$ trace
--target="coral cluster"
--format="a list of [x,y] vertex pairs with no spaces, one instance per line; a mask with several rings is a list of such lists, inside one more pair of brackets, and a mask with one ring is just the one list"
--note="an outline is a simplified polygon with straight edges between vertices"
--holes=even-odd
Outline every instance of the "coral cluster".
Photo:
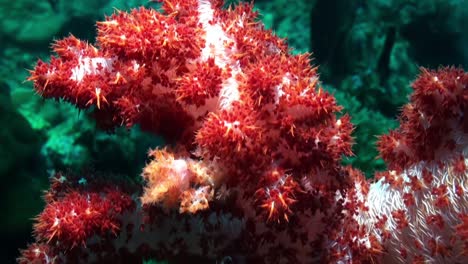
[[35,228],[36,242],[23,252],[18,262],[98,262],[117,258],[135,260],[149,257],[167,259],[194,256],[217,259],[227,256],[239,262],[271,263],[352,262],[462,261],[467,259],[467,209],[466,118],[468,74],[458,69],[448,68],[435,72],[424,70],[414,85],[415,91],[401,118],[402,128],[380,139],[379,148],[390,169],[375,183],[368,182],[358,170],[340,165],[342,156],[351,154],[353,128],[348,115],[340,115],[341,107],[336,104],[334,97],[322,89],[315,68],[311,66],[309,55],[292,55],[285,42],[262,27],[248,3],[222,10],[223,1],[214,0],[165,0],[161,11],[142,8],[127,13],[119,12],[98,23],[97,43],[93,45],[71,36],[55,43],[53,47],[57,55],[48,62],[39,61],[30,76],[37,92],[45,98],[63,99],[82,109],[91,109],[99,126],[107,130],[122,125],[129,127],[137,124],[146,130],[165,137],[172,142],[170,148],[150,150],[151,160],[143,170],[142,176],[146,184],[141,190],[107,178],[84,176],[80,178],[57,174],[46,197],[46,209],[38,216]]
[[409,261],[420,263],[461,263],[467,260],[468,247],[467,234],[467,163],[466,159],[468,138],[468,120],[465,115],[467,108],[467,96],[468,74],[460,69],[447,68],[436,71],[423,70],[412,86],[413,90],[409,104],[404,106],[400,119],[400,128],[380,137],[378,144],[380,154],[388,165],[389,171],[376,173],[378,181],[372,184],[365,200],[368,208],[356,217],[366,231],[376,235],[380,240],[389,256],[393,256],[392,262],[405,263]]

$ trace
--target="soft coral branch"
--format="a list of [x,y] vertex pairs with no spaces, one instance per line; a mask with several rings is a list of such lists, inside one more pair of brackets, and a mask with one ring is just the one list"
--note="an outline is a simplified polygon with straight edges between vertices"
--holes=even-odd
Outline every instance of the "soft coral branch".
[[467,172],[466,168],[467,122],[466,118],[468,74],[461,69],[445,68],[435,71],[424,70],[413,84],[414,91],[409,104],[403,108],[400,128],[380,138],[378,147],[390,170],[378,174],[380,181],[370,184],[359,171],[340,165],[342,156],[351,154],[353,126],[348,115],[336,116],[343,109],[336,104],[335,98],[320,87],[316,68],[310,65],[309,54],[292,56],[285,42],[263,28],[248,3],[227,10],[221,9],[222,1],[196,0],[163,1],[162,12],[142,8],[128,12],[119,12],[99,23],[96,47],[72,37],[56,42],[54,49],[58,56],[47,63],[39,61],[30,78],[38,92],[46,98],[62,98],[81,108],[94,108],[98,124],[107,127],[138,124],[145,129],[171,139],[175,150],[159,149],[150,151],[151,160],[141,173],[146,185],[141,191],[121,192],[111,189],[81,189],[75,185],[65,191],[56,181],[46,198],[48,204],[35,225],[38,242],[23,252],[23,260],[35,255],[42,260],[51,252],[60,259],[89,261],[115,258],[119,255],[169,257],[196,255],[217,258],[226,255],[244,255],[247,261],[256,263],[367,262],[447,261],[455,263],[466,261]]

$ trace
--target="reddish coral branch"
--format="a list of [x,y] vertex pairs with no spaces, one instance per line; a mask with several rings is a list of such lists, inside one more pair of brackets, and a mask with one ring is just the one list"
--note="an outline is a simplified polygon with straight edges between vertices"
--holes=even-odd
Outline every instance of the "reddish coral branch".
[[108,234],[116,234],[120,227],[117,217],[132,206],[133,200],[127,195],[116,190],[109,190],[102,193],[88,192],[83,193],[75,192],[68,193],[61,199],[48,204],[41,214],[36,219],[37,223],[34,228],[37,235],[37,239],[49,243],[54,243],[59,242],[61,247],[67,248],[72,248],[76,246],[83,246],[89,238],[96,235],[100,236],[104,236]]
[[[410,103],[404,107],[400,119],[400,127],[388,135],[382,136],[378,144],[383,158],[388,162],[390,170],[379,175],[381,179],[372,185],[367,200],[369,210],[361,215],[359,220],[382,242],[389,253],[384,259],[390,262],[406,263],[411,262],[449,263],[464,262],[468,259],[467,250],[468,240],[463,236],[464,230],[460,229],[465,221],[464,217],[468,210],[468,200],[465,193],[468,189],[467,182],[467,150],[468,136],[466,112],[468,104],[468,73],[456,68],[442,68],[436,71],[422,70],[420,75],[413,84],[413,92]],[[387,216],[383,222],[375,217]]]
[[151,160],[144,169],[142,175],[146,185],[140,190],[113,189],[110,179],[99,185],[99,176],[91,181],[86,189],[75,184],[67,188],[56,180],[46,198],[47,205],[35,226],[38,243],[25,250],[20,261],[52,259],[67,261],[95,262],[125,257],[137,261],[144,257],[167,258],[196,255],[218,260],[226,256],[253,263],[338,263],[445,261],[454,263],[466,260],[467,171],[466,167],[467,125],[466,117],[468,74],[461,69],[447,68],[436,71],[423,70],[413,85],[414,91],[410,103],[403,109],[400,128],[380,138],[379,151],[391,170],[378,173],[379,180],[371,185],[358,170],[340,165],[342,156],[352,154],[352,125],[348,115],[336,116],[341,109],[332,96],[321,88],[315,68],[311,66],[308,54],[291,56],[285,42],[268,31],[257,21],[251,5],[243,4],[227,10],[221,9],[222,1],[196,0],[163,1],[162,12],[142,8],[129,13],[119,12],[98,23],[98,39],[94,46],[73,37],[58,41],[53,47],[57,55],[47,63],[39,61],[30,78],[38,92],[45,98],[62,98],[81,108],[93,108],[98,124],[104,127],[140,125],[145,129],[173,140],[173,148],[151,150]]
[[[462,139],[463,135],[468,133],[468,120],[465,115],[468,105],[466,101],[468,96],[466,86],[468,82],[468,74],[461,69],[445,68],[437,71],[431,71],[424,69],[419,77],[413,84],[414,92],[411,96],[411,104],[406,105],[403,109],[400,128],[389,135],[382,136],[378,144],[381,155],[391,168],[400,169],[422,160],[431,161],[442,160],[453,154],[461,151],[464,146]],[[462,165],[462,171],[467,171]]]

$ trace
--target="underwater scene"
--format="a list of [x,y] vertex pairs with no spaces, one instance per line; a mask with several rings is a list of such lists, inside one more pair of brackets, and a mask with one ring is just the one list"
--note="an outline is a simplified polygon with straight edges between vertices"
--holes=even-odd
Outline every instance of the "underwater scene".
[[0,121],[1,232],[0,263],[210,263],[214,264],[271,263],[449,263],[468,263],[468,116],[468,0],[149,0],[26,0],[0,2]]

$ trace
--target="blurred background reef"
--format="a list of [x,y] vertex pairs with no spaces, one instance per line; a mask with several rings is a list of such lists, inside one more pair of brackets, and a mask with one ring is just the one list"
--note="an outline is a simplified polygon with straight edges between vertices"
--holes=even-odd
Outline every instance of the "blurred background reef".
[[[42,100],[32,89],[32,84],[25,81],[36,60],[49,58],[51,41],[72,34],[93,43],[95,35],[95,21],[113,13],[115,9],[126,10],[140,6],[159,8],[156,3],[145,0],[88,0],[76,1],[54,0],[0,0],[0,166],[1,188],[0,208],[3,216],[0,220],[0,235],[7,244],[0,249],[1,263],[14,263],[19,248],[24,248],[30,239],[33,217],[41,211],[43,204],[40,197],[48,182],[47,177],[56,171],[80,173],[104,172],[139,179],[138,175],[145,162],[148,148],[164,144],[164,139],[143,133],[137,128],[129,130],[119,129],[112,134],[97,130],[87,112],[79,112],[68,104]],[[355,156],[343,161],[364,171],[368,177],[372,177],[373,171],[385,169],[382,159],[376,159],[377,154],[374,144],[377,136],[386,132],[397,125],[396,117],[401,106],[406,102],[410,89],[409,84],[416,75],[420,66],[436,68],[442,65],[460,66],[468,71],[468,0],[255,0],[255,6],[260,14],[259,19],[281,37],[287,38],[293,53],[313,52],[313,65],[318,65],[322,85],[334,94],[346,113],[350,114],[356,127],[354,134],[356,141],[354,148]],[[231,0],[226,4],[238,2]]]

